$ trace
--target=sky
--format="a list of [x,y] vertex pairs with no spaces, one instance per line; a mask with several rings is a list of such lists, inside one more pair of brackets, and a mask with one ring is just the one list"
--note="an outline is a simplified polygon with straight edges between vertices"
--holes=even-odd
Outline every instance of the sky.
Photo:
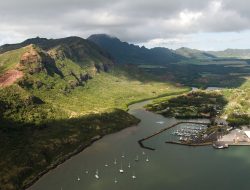
[[29,38],[35,37],[58,38],[70,36],[79,36],[85,38],[92,34],[105,33],[117,37],[123,41],[145,46],[150,48],[158,46],[174,49],[181,47],[186,47],[203,50],[221,50],[229,48],[244,49],[250,49],[250,0],[7,0],[5,1],[0,1],[0,45],[8,43],[17,43]]

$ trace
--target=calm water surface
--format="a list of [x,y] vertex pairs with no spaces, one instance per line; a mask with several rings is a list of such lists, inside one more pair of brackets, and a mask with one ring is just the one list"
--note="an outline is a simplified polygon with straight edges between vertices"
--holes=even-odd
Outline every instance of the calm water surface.
[[[159,115],[143,110],[143,106],[146,102],[131,105],[129,112],[142,120],[139,125],[124,130],[115,134],[109,135],[93,144],[93,145],[42,177],[37,183],[32,186],[29,190],[65,190],[160,190],[242,190],[250,190],[250,147],[231,147],[226,150],[215,150],[211,147],[189,147],[166,144],[164,142],[171,139],[170,131],[162,134],[146,142],[147,145],[157,149],[156,151],[142,150],[136,141],[160,129],[177,122],[177,120],[163,117]],[[99,169],[100,180],[95,179],[94,176],[96,169]],[[122,163],[124,174],[118,173]],[[137,154],[139,157],[139,162],[134,161]],[[134,174],[137,178],[135,180],[130,177]],[[113,164],[115,157],[117,160],[117,165]],[[131,164],[131,168],[127,168],[129,161]],[[164,124],[156,123],[164,120]],[[148,155],[149,162],[145,162]],[[104,167],[107,162],[108,167]],[[88,174],[84,173],[87,169]],[[80,181],[76,180],[79,176]],[[141,154],[144,151],[146,155]],[[122,157],[124,152],[125,158]],[[116,177],[117,183],[114,182]]]

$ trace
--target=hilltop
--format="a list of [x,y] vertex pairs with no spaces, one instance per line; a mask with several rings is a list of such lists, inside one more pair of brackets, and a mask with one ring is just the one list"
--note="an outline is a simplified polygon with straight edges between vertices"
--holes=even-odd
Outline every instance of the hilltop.
[[175,52],[180,55],[187,58],[194,59],[211,59],[218,58],[214,55],[210,54],[207,52],[194,49],[186,48],[188,47],[181,47],[183,48],[176,49]]

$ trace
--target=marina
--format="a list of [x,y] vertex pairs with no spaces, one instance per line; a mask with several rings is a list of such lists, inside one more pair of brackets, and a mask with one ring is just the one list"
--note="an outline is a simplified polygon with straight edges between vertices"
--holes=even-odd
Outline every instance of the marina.
[[[161,130],[139,140],[138,142],[141,147],[150,150],[154,150],[156,149],[148,146],[144,146],[143,142],[152,138],[172,128],[174,128],[182,124],[187,125],[194,125],[192,126],[184,127],[171,133],[171,134],[175,136],[179,136],[179,141],[185,142],[189,140],[196,140],[194,139],[199,137],[197,135],[206,128],[209,123],[188,121],[181,121],[170,126],[162,129]],[[180,144],[185,144],[183,143],[177,143]]]

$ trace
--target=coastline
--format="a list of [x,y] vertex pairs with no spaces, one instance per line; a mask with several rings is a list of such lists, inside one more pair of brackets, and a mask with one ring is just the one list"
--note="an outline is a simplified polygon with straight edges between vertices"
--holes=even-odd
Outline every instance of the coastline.
[[[113,134],[122,130],[126,128],[123,128],[123,129],[110,133],[104,135],[100,135],[92,138],[88,143],[80,145],[72,152],[65,155],[57,160],[52,164],[47,167],[46,169],[41,172],[36,176],[29,181],[23,186],[24,190],[26,190],[34,184],[42,177],[52,170],[56,168],[74,156],[85,150],[85,149],[89,147],[95,142],[101,139],[105,136],[108,135]],[[173,93],[165,93],[156,97],[149,98],[136,101],[135,101],[128,104],[127,105],[126,113],[127,112],[129,111],[129,106],[139,103],[148,101],[156,99],[160,97],[165,97],[173,95]],[[174,95],[178,94],[182,94],[186,92],[187,91],[182,91],[180,92],[174,93]],[[137,122],[136,124],[126,127],[127,128],[131,127],[138,124]]]
[[56,168],[74,156],[85,150],[85,149],[89,147],[95,142],[103,138],[106,135],[99,135],[99,136],[92,138],[92,140],[86,144],[78,146],[74,151],[62,157],[57,160],[52,164],[47,167],[46,169],[41,172],[35,177],[25,184],[23,188],[26,189],[28,189],[30,187],[39,180],[39,179],[50,171]]

